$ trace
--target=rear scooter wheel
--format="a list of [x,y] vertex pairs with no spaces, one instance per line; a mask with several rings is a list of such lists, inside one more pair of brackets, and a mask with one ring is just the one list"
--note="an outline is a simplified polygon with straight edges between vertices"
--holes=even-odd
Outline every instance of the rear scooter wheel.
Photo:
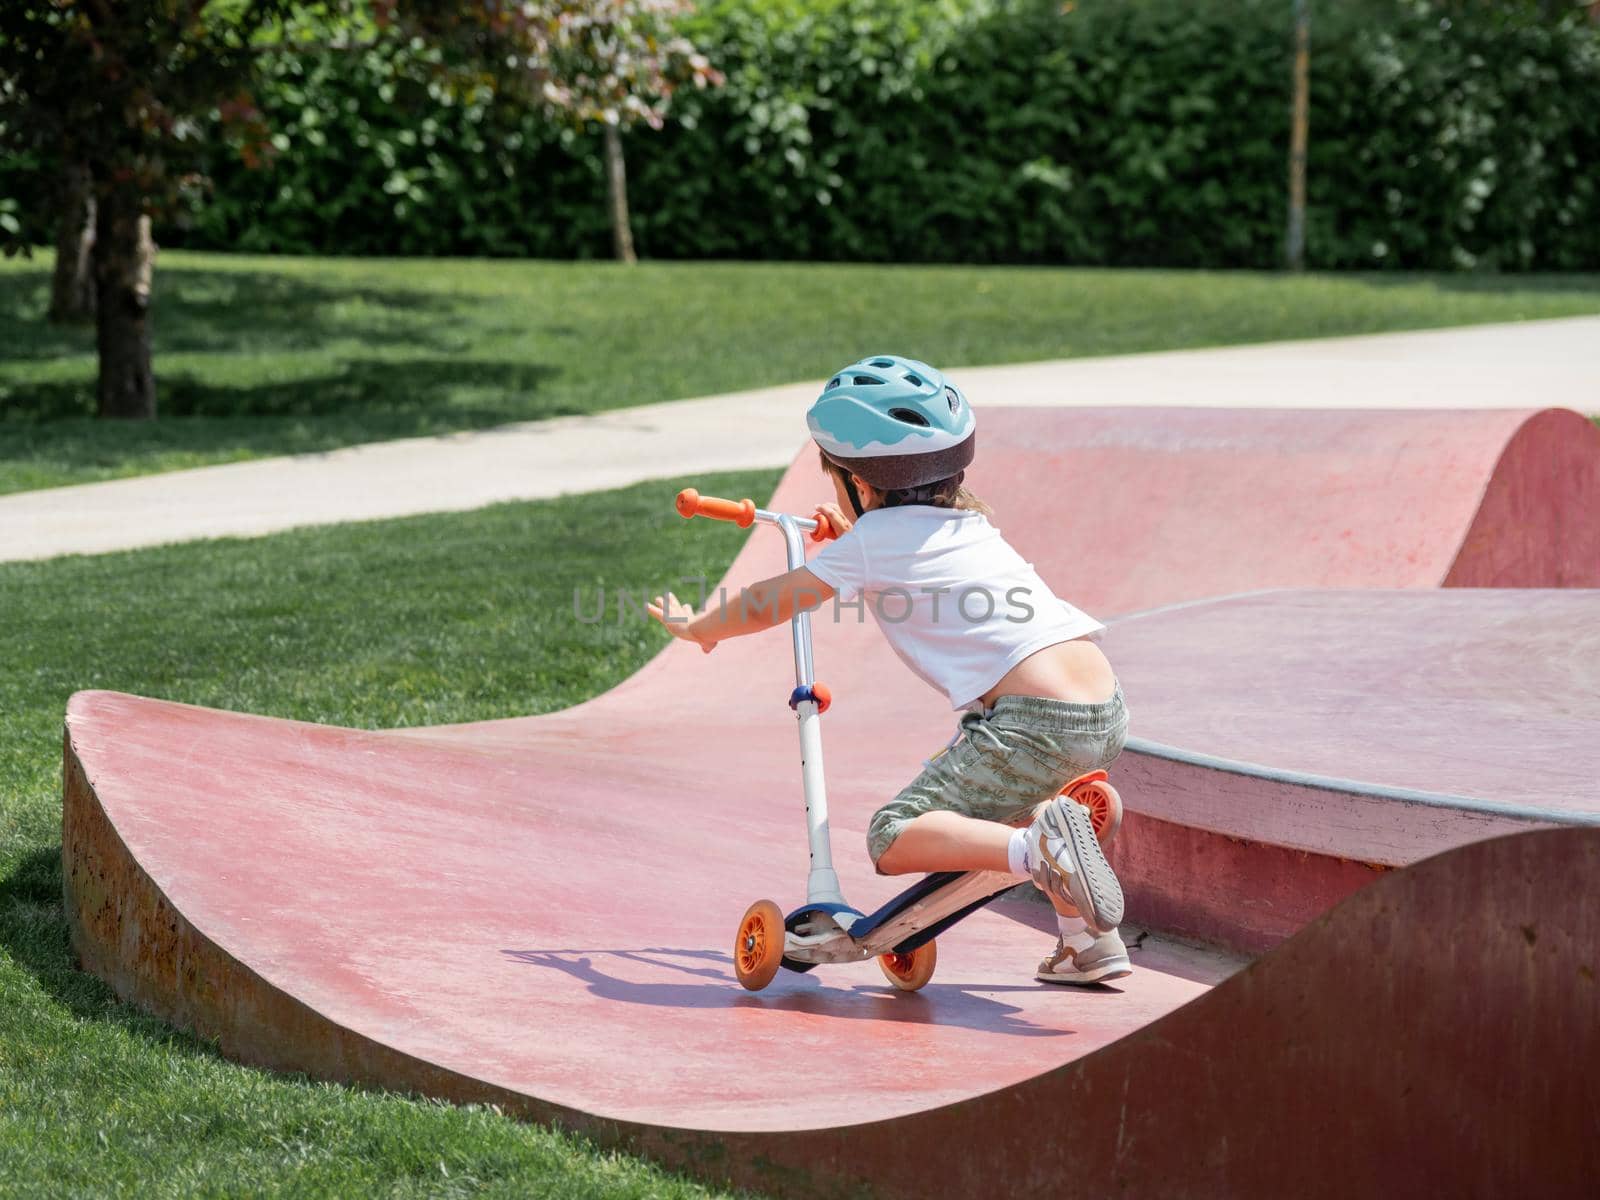
[[780,969],[784,950],[785,927],[782,911],[771,900],[760,900],[749,907],[741,921],[734,946],[733,961],[738,982],[748,990],[759,991],[769,985]]
[[878,963],[884,975],[897,989],[909,992],[918,990],[928,983],[934,972],[937,960],[936,942],[930,941],[915,949],[903,954],[891,951],[878,956]]
[[1120,796],[1114,787],[1102,777],[1096,778],[1097,773],[1068,785],[1067,794],[1068,798],[1084,806],[1089,810],[1096,835],[1102,846],[1109,845],[1116,835],[1122,822],[1123,810]]

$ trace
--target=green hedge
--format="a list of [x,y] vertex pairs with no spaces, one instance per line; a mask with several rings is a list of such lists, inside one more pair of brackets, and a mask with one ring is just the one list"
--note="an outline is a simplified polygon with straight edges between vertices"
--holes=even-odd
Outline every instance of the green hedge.
[[[1286,0],[715,0],[695,16],[690,32],[729,77],[725,88],[681,96],[676,124],[627,137],[637,245],[646,256],[1268,267],[1280,261],[1285,188],[1291,4]],[[1575,13],[1549,16],[1535,0],[1316,0],[1314,9],[1308,258],[1317,267],[1567,269],[1600,267],[1600,32]],[[566,131],[485,93],[457,97],[435,82],[427,51],[319,50],[278,61],[262,99],[282,150],[272,171],[249,171],[218,147],[214,196],[186,228],[163,230],[166,244],[286,252],[600,257],[609,253],[598,137]]]
[[[1335,266],[1396,266],[1560,270],[1594,269],[1600,261],[1600,27],[1584,21],[1579,6],[1508,0],[1448,3],[1367,4],[1337,11],[1313,76],[1311,172],[1317,204],[1310,210],[1308,240],[1319,263]],[[1547,7],[1566,12],[1564,21],[1545,16]]]

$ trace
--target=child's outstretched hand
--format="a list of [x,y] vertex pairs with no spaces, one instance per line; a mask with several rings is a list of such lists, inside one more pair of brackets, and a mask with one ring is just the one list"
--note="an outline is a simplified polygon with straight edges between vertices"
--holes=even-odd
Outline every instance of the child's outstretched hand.
[[826,520],[833,529],[836,536],[842,535],[851,529],[854,522],[836,502],[827,502],[817,505],[815,516]]
[[669,591],[651,601],[646,608],[651,616],[660,622],[673,637],[699,644],[705,653],[710,653],[718,643],[714,641],[703,641],[690,632],[691,623],[697,615],[690,606],[683,604]]

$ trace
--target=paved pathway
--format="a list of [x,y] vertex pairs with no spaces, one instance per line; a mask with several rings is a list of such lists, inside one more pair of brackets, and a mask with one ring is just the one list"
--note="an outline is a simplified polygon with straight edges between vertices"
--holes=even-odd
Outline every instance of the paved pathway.
[[[786,465],[803,439],[803,411],[816,394],[817,380],[798,384],[445,436],[377,443],[326,453],[279,458],[0,497],[0,561],[100,552],[216,536],[253,536],[301,526],[479,507],[491,503],[613,488],[652,477]],[[1443,408],[1558,406],[1600,412],[1600,316],[1524,323],[953,370],[975,405]]]

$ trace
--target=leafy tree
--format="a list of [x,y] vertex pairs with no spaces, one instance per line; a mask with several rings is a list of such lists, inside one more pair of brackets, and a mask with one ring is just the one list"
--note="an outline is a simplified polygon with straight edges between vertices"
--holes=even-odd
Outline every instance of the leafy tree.
[[[150,310],[153,253],[149,242],[149,216],[171,209],[185,189],[194,186],[205,118],[220,107],[228,124],[248,137],[262,134],[246,89],[253,68],[252,42],[259,33],[283,18],[293,5],[283,0],[8,0],[0,6],[0,149],[63,165],[69,176],[85,180],[93,206],[93,273],[99,367],[96,403],[101,417],[148,419],[156,416],[157,400],[151,359]],[[0,233],[14,250],[27,230],[18,222],[0,225]]]
[[641,123],[658,130],[665,124],[674,91],[687,84],[699,88],[721,84],[724,78],[675,26],[694,9],[690,0],[545,0],[508,6],[493,0],[376,0],[379,22],[411,28],[455,51],[456,64],[581,126],[598,125],[604,134],[609,207],[616,258],[630,263],[635,259],[628,209],[622,132]]

